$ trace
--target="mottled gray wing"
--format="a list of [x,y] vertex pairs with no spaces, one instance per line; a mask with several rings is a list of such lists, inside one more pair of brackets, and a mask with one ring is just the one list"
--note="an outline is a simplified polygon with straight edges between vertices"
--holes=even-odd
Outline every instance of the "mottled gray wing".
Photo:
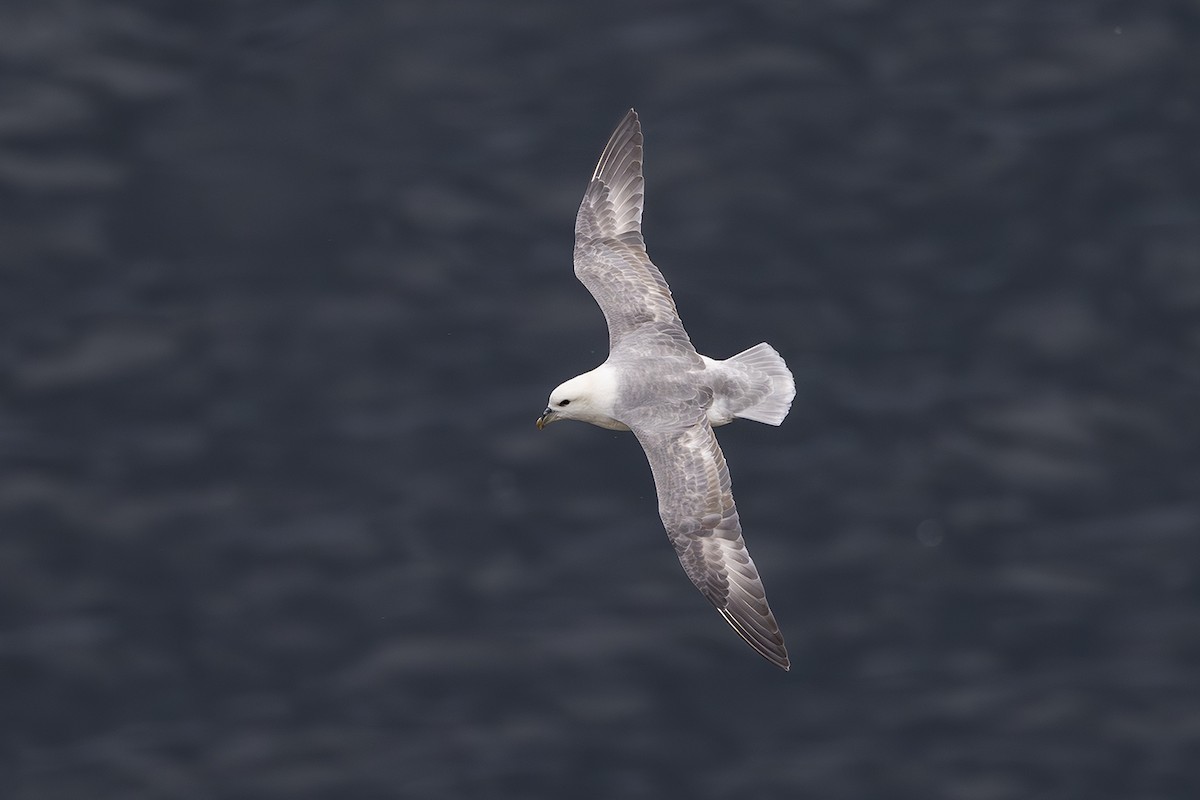
[[647,409],[641,417],[628,422],[646,452],[656,483],[661,518],[687,576],[745,641],[768,660],[787,671],[791,667],[780,630],[766,600],[764,587],[744,544],[726,462],[702,407],[688,403],[673,414],[670,408]]
[[631,109],[616,128],[602,154],[586,191],[577,216],[574,256],[575,274],[591,293],[601,308],[608,324],[610,352],[634,335],[639,341],[639,351],[650,347],[663,351],[686,352],[698,360],[689,338],[681,323],[667,283],[647,254],[641,231],[644,184],[642,169],[642,135],[637,114]]

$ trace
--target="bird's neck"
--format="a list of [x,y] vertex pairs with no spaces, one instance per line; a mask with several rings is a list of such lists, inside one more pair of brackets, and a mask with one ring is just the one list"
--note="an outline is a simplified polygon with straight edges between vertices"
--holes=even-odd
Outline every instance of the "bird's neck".
[[590,402],[587,416],[580,418],[594,425],[613,430],[629,430],[627,426],[615,418],[615,413],[619,390],[619,382],[615,368],[605,363],[579,377],[587,383]]

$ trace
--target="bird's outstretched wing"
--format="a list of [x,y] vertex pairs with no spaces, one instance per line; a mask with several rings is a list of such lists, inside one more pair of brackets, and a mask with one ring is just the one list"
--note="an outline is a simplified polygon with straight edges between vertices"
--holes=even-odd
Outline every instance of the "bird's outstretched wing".
[[787,671],[791,666],[780,630],[768,604],[759,574],[745,547],[726,462],[703,408],[694,402],[677,406],[678,412],[660,406],[639,419],[628,422],[647,455],[655,479],[661,518],[687,576],[747,643],[768,660]]
[[574,257],[575,274],[596,299],[608,323],[610,351],[614,351],[632,335],[646,343],[653,342],[660,351],[684,352],[699,360],[677,313],[667,282],[648,256],[641,231],[644,185],[642,170],[643,139],[637,114],[631,108],[615,130],[603,152],[589,184],[577,215]]

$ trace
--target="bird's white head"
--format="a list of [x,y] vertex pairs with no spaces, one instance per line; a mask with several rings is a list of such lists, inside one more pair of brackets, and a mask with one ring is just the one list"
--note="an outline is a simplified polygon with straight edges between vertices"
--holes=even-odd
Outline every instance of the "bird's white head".
[[573,419],[590,423],[601,427],[618,430],[628,430],[627,426],[613,418],[617,389],[615,375],[606,364],[596,369],[573,378],[559,385],[550,395],[546,409],[537,421],[537,427],[541,429],[554,422]]

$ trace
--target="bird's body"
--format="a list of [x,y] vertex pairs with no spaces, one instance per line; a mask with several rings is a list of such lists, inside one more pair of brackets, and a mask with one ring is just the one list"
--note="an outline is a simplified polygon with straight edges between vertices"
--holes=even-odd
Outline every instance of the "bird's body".
[[790,665],[781,634],[768,605],[758,573],[744,546],[726,464],[712,429],[739,417],[779,425],[787,414],[795,393],[793,377],[778,353],[765,342],[723,361],[698,354],[682,325],[665,279],[648,257],[641,232],[643,188],[641,131],[636,113],[630,110],[612,135],[589,184],[576,221],[575,272],[600,305],[609,326],[610,350],[607,360],[598,367],[556,387],[537,426],[569,418],[616,430],[632,430],[647,454],[658,491],[660,516],[687,575],[737,632],[764,657],[786,670]]

